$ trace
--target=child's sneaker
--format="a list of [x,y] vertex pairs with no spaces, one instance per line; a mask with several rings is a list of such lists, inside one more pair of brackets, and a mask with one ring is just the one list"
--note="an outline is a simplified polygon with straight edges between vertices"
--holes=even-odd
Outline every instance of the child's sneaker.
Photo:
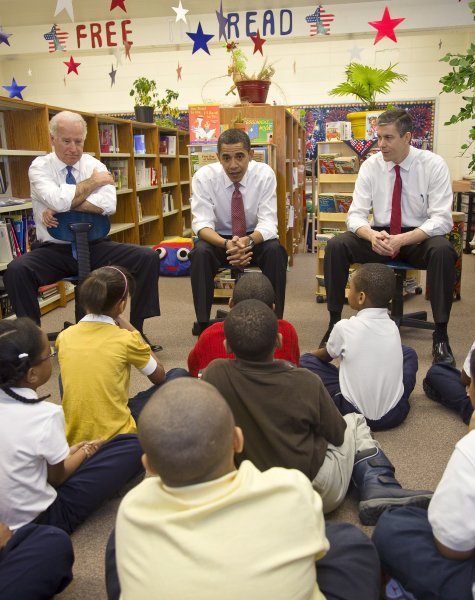
[[385,596],[387,600],[418,600],[411,593],[407,592],[397,580],[391,578],[386,585],[385,592]]

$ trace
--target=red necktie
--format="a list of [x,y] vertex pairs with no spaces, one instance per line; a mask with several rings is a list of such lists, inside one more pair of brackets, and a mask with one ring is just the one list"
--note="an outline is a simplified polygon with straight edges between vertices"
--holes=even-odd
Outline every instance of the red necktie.
[[392,204],[390,224],[390,235],[396,235],[401,233],[401,225],[402,221],[401,214],[401,204],[402,182],[400,174],[400,166],[396,165],[394,168],[395,174],[395,179],[392,198]]
[[240,184],[235,182],[235,190],[233,191],[231,203],[231,211],[232,233],[233,236],[244,237],[246,234],[246,224],[245,213],[244,209],[243,198],[239,188]]

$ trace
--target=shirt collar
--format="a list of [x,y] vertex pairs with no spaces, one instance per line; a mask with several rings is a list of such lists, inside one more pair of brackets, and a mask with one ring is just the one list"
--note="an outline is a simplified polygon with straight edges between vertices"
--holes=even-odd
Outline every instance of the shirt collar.
[[385,308],[367,308],[359,311],[355,316],[362,318],[366,317],[375,318],[388,318],[388,310]]
[[[402,170],[408,172],[410,168],[416,157],[417,151],[413,146],[410,146],[408,155],[406,157],[399,165]],[[396,165],[396,163],[389,161],[387,164],[388,171],[391,171]]]
[[105,315],[86,314],[80,321],[81,322],[96,322],[105,323],[113,325],[117,325],[115,321],[112,317]]
[[[38,399],[38,395],[36,391],[30,388],[25,388],[11,387],[10,389],[15,393],[27,399]],[[6,391],[0,390],[0,394],[2,394],[6,399],[10,399],[14,399],[5,392]]]
[[[64,170],[71,165],[68,165],[59,159],[54,151],[53,152],[53,161],[59,171]],[[78,171],[79,171],[79,164],[81,159],[75,163],[75,164],[71,166]]]
[[[252,161],[250,161],[248,165],[248,167],[242,179],[239,183],[241,187],[246,188],[249,175],[249,171]],[[235,182],[231,181],[224,170],[223,168],[224,187],[227,189],[230,188],[234,188]]]

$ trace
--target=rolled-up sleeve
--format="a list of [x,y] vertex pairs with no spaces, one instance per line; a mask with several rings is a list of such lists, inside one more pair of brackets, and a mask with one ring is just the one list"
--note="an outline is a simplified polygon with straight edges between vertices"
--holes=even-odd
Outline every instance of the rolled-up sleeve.
[[430,180],[428,184],[428,190],[426,199],[428,219],[418,227],[430,237],[440,235],[444,235],[450,232],[453,226],[452,212],[453,196],[449,170],[445,162],[438,155],[433,155],[435,163],[430,175]]
[[361,227],[365,226],[369,227],[368,217],[372,207],[373,195],[373,188],[370,175],[367,166],[364,162],[360,169],[356,182],[352,200],[348,213],[346,224],[348,230],[354,233]]
[[30,191],[32,199],[40,202],[45,206],[57,212],[64,212],[70,210],[71,204],[75,194],[76,186],[68,184],[58,184],[55,180],[55,174],[51,170],[51,165],[43,163],[43,156],[31,163],[28,174],[30,182]]
[[212,189],[211,184],[207,180],[203,179],[204,170],[202,173],[197,172],[194,176],[192,182],[193,193],[190,201],[193,218],[192,221],[192,228],[196,235],[199,231],[204,228],[210,228],[215,230],[216,224],[215,208],[212,193]]
[[[93,193],[88,196],[87,201],[95,206],[102,209],[104,215],[111,215],[116,212],[117,200],[116,189],[114,185],[109,184],[97,188]],[[93,170],[100,172],[106,172],[108,169],[103,163],[91,157],[93,161],[93,165],[88,165],[88,170],[87,174],[85,173],[81,180],[85,179],[91,176]]]

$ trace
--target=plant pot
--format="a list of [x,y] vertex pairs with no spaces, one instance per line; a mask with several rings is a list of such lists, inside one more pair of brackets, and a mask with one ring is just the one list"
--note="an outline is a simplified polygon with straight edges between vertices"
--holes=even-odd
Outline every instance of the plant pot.
[[154,108],[150,106],[135,106],[134,108],[135,112],[136,120],[140,122],[150,123],[154,123]]
[[271,82],[268,80],[245,80],[236,82],[236,84],[241,102],[264,104],[266,101],[269,87]]
[[353,138],[358,139],[365,139],[366,135],[366,115],[367,111],[362,111],[360,112],[352,112],[347,114],[347,120],[351,122]]

